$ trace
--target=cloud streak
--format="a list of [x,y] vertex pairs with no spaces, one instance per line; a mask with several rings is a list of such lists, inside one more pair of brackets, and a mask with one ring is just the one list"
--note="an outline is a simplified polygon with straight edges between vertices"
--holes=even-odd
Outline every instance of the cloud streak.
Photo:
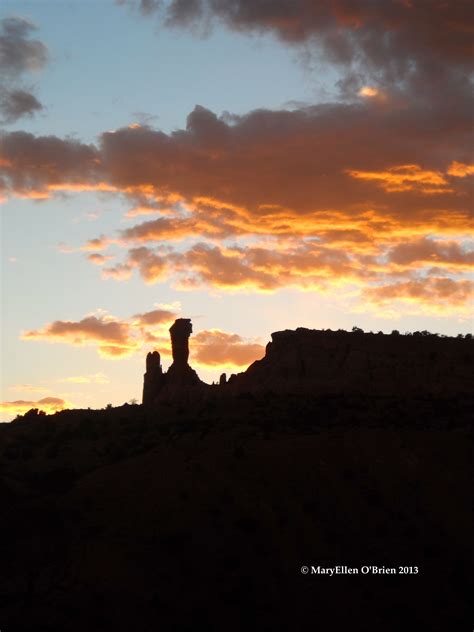
[[63,399],[58,397],[45,397],[37,401],[31,400],[24,400],[6,401],[0,402],[0,412],[19,415],[24,413],[33,408],[44,411],[47,414],[51,414],[67,408],[71,408],[72,405]]

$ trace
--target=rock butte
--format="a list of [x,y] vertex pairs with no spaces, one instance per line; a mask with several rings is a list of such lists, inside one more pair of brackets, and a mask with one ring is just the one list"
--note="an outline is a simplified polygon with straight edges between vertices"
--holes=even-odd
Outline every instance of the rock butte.
[[300,328],[276,332],[271,335],[272,341],[267,344],[264,358],[253,363],[242,373],[227,378],[223,373],[218,384],[208,385],[202,381],[188,363],[189,353],[189,338],[192,332],[191,320],[182,318],[175,321],[170,330],[173,358],[173,362],[168,371],[163,373],[159,352],[153,351],[147,355],[143,394],[143,405],[152,406],[155,402],[200,399],[210,397],[231,397],[245,393],[288,393],[310,395],[365,393],[378,396],[421,393],[441,394],[470,393],[473,387],[474,340],[462,338],[445,338],[430,334],[409,335],[364,333],[360,330],[349,332]]
[[196,387],[202,390],[208,386],[200,380],[197,374],[188,364],[189,352],[189,337],[192,332],[192,325],[190,319],[181,318],[176,320],[170,329],[173,362],[168,371],[164,374],[161,364],[161,358],[158,350],[147,354],[146,363],[146,372],[144,376],[143,401],[144,406],[150,406],[157,400],[174,399],[185,394],[191,394]]

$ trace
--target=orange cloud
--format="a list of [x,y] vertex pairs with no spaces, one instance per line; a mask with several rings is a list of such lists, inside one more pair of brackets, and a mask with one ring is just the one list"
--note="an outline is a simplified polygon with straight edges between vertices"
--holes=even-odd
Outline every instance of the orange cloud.
[[108,247],[111,242],[105,235],[101,235],[100,237],[89,240],[82,248],[82,250],[102,250]]
[[139,346],[137,342],[132,339],[130,325],[107,316],[99,317],[89,316],[79,321],[56,321],[48,325],[43,329],[24,332],[20,337],[25,340],[44,340],[50,342],[65,342],[69,344],[80,346],[93,344],[98,347],[99,354],[108,357],[121,357],[133,353]]
[[87,258],[90,262],[94,264],[99,266],[103,265],[108,261],[115,258],[111,255],[104,255],[97,253],[93,253],[89,255],[88,254]]
[[451,163],[451,164],[447,172],[449,175],[462,178],[470,175],[474,175],[474,165],[470,164],[465,164],[455,161]]
[[216,329],[199,331],[192,339],[190,347],[192,360],[201,366],[206,367],[239,368],[245,367],[249,365],[254,361],[263,357],[265,353],[265,348],[260,344],[244,340],[241,336]]
[[126,218],[131,218],[145,215],[155,215],[158,213],[162,215],[170,215],[175,214],[178,209],[177,203],[183,202],[179,195],[169,194],[161,197],[156,195],[148,196],[137,196],[136,190],[134,193],[134,197],[138,204],[124,214]]
[[73,405],[60,398],[54,397],[46,397],[36,401],[26,400],[6,401],[0,403],[0,412],[4,412],[17,415],[23,414],[33,408],[44,411],[46,414],[51,414],[64,409],[73,407],[71,406]]
[[126,263],[124,264],[118,264],[110,268],[103,268],[101,275],[103,279],[111,278],[117,281],[124,281],[130,279],[133,273],[133,267]]
[[168,310],[161,309],[157,309],[149,312],[144,313],[135,315],[133,319],[136,319],[140,325],[148,326],[172,324],[178,316],[176,313]]
[[182,239],[190,235],[197,234],[200,232],[194,220],[185,218],[158,218],[158,219],[143,223],[123,231],[122,234],[123,239],[127,241],[145,242],[154,241],[161,241],[173,239]]
[[[404,201],[403,210],[386,193],[407,191],[425,196],[430,190],[450,196],[452,206],[458,210],[463,206],[454,194],[458,184],[447,181],[442,169],[446,167],[434,161],[432,148],[437,144],[461,155],[470,150],[468,141],[462,141],[462,129],[469,133],[470,118],[457,116],[456,133],[439,104],[428,114],[445,125],[437,130],[438,138],[426,138],[426,113],[408,109],[394,117],[390,109],[374,110],[369,104],[362,106],[337,104],[323,107],[318,106],[292,111],[254,111],[244,116],[220,117],[199,106],[188,115],[187,129],[168,135],[145,126],[103,133],[98,148],[52,137],[39,137],[17,132],[2,135],[2,150],[4,190],[26,195],[68,188],[106,188],[138,199],[150,196],[165,214],[168,200],[215,200],[237,218],[247,215],[255,223],[272,209],[274,217],[281,213],[303,217],[309,213],[333,211],[353,214],[354,206],[378,207],[385,217],[407,217],[411,213],[426,212],[426,199],[419,200],[414,196]],[[413,147],[417,147],[418,163],[412,164]],[[368,129],[377,129],[377,136],[368,139]],[[381,187],[368,188],[365,183],[379,182]],[[209,230],[216,227],[215,217],[211,217]],[[211,212],[199,218],[203,224]],[[432,213],[440,212],[434,204]]]
[[[193,287],[209,285],[225,289],[250,289],[262,291],[274,291],[281,287],[292,286],[306,289],[354,282],[370,276],[370,272],[361,263],[340,249],[326,247],[313,242],[281,247],[273,241],[265,247],[238,246],[230,247],[209,246],[203,243],[199,243],[182,253],[173,251],[165,257],[155,255],[153,250],[143,247],[139,249],[144,262],[153,261],[157,258],[159,262],[158,273],[156,279],[148,268],[140,267],[140,273],[146,275],[145,279],[149,282],[163,279],[163,271],[176,276],[178,287]],[[126,273],[131,272],[131,266],[127,262]],[[117,265],[111,272],[121,273]]]
[[95,184],[83,183],[78,183],[67,182],[59,184],[48,184],[47,190],[53,192],[57,191],[74,192],[88,192],[92,191],[105,192],[116,192],[120,190],[116,187],[111,185],[104,182],[99,182]]
[[[359,98],[354,102],[310,106],[289,111],[258,110],[241,116],[227,114],[220,117],[198,105],[189,115],[185,129],[167,134],[147,126],[129,127],[102,134],[96,147],[70,140],[13,133],[3,135],[0,187],[7,193],[26,194],[92,187],[128,196],[135,209],[159,211],[158,217],[119,231],[115,236],[100,235],[83,246],[93,264],[104,265],[108,258],[100,252],[112,244],[127,250],[123,259],[101,269],[103,279],[128,280],[136,271],[147,284],[169,281],[179,288],[214,287],[225,290],[276,291],[284,286],[324,292],[348,286],[354,291],[384,285],[387,275],[398,275],[399,281],[409,281],[428,266],[437,266],[445,275],[467,273],[471,262],[462,244],[471,233],[467,155],[470,150],[471,108],[456,110],[455,120],[444,102],[435,100],[428,111],[409,101],[397,109],[390,100],[382,107]],[[125,353],[119,344],[103,343],[102,352],[110,356]],[[412,245],[430,234],[430,241]],[[381,91],[380,85],[365,83]]]
[[[413,281],[413,273],[463,275],[472,270],[474,259],[473,251],[468,251],[463,241],[422,238],[413,239],[408,229],[389,243],[377,243],[375,236],[369,240],[363,232],[352,231],[325,231],[323,240],[271,240],[258,245],[210,246],[204,243],[198,243],[181,252],[172,251],[165,255],[167,275],[174,277],[177,288],[188,289],[209,286],[228,291],[274,292],[284,287],[294,287],[304,290],[314,290],[319,292],[340,291],[348,292],[364,301],[370,296],[377,296],[387,280],[397,277],[400,283],[410,283],[404,287],[408,291]],[[408,301],[401,301],[388,289],[386,300],[391,297],[401,312]],[[470,298],[467,293],[458,293],[457,305],[466,307]],[[145,260],[155,256],[153,250],[141,247],[140,251]],[[411,301],[424,299],[413,295]],[[381,305],[381,301],[372,301],[373,305]],[[148,340],[153,342],[153,337],[149,335]],[[358,242],[357,248],[351,246]]]
[[[24,340],[42,340],[48,342],[69,344],[75,346],[94,346],[101,356],[109,358],[122,358],[139,351],[145,343],[157,341],[156,333],[166,331],[165,340],[169,339],[167,328],[177,317],[177,313],[168,309],[155,309],[148,312],[137,314],[128,319],[122,320],[107,314],[102,314],[98,316],[90,315],[78,321],[65,321],[57,320],[40,329],[23,332],[20,337]],[[103,374],[76,376],[64,378],[61,382],[82,383],[106,383],[107,379]]]
[[439,172],[422,169],[419,165],[413,164],[393,166],[388,170],[377,172],[349,170],[347,173],[354,178],[371,181],[377,181],[382,188],[388,192],[418,191],[425,194],[444,193],[450,193],[455,191],[448,186],[448,182],[444,176]]
[[[77,346],[88,344],[94,345],[100,355],[120,358],[140,350],[146,345],[151,345],[159,350],[163,357],[171,359],[171,347],[168,329],[179,314],[165,309],[155,309],[148,312],[137,314],[125,321],[120,321],[109,316],[96,317],[89,316],[77,322],[69,321],[55,321],[42,329],[25,332],[21,337],[26,340],[44,340],[48,342],[61,342]],[[197,332],[192,338],[190,345],[193,360],[198,366],[232,368],[246,366],[264,355],[264,348],[260,343],[246,339],[237,334],[215,329]],[[110,380],[102,373],[95,374],[71,376],[60,379],[60,383],[87,384],[105,384]]]
[[456,316],[472,314],[472,301],[474,293],[474,283],[470,280],[465,279],[459,280],[443,277],[426,277],[428,278],[400,282],[364,289],[363,294],[364,298],[377,308],[385,306],[397,307],[397,302],[405,303],[411,308],[410,313],[425,313],[443,316]]
[[146,283],[151,284],[166,279],[169,269],[169,265],[166,257],[157,254],[145,247],[140,247],[129,250],[127,259],[124,264],[119,264],[110,268],[103,269],[102,274],[103,278],[113,278],[116,280],[125,280],[131,277],[133,269],[138,268],[140,274]]
[[374,97],[378,95],[380,91],[376,88],[368,86],[363,86],[359,91],[359,95],[369,97]]
[[474,266],[474,251],[468,251],[462,248],[460,244],[455,241],[436,240],[425,238],[404,242],[391,249],[388,254],[388,260],[393,264],[401,268],[417,268],[421,266],[433,265],[458,271],[470,271]]

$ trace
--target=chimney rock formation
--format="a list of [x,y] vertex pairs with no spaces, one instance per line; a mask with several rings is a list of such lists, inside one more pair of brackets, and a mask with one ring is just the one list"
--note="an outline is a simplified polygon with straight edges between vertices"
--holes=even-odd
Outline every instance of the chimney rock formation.
[[190,319],[181,318],[176,320],[169,330],[170,331],[172,348],[173,364],[174,366],[182,368],[188,365],[189,351],[188,341],[192,331],[192,325]]
[[143,403],[146,407],[152,405],[157,399],[161,400],[184,395],[184,388],[188,391],[194,387],[204,388],[204,384],[193,369],[188,365],[189,353],[189,338],[192,332],[191,319],[181,318],[176,320],[169,330],[171,338],[173,362],[168,371],[163,373],[160,360],[160,355],[157,351],[147,354],[146,372],[144,376]]

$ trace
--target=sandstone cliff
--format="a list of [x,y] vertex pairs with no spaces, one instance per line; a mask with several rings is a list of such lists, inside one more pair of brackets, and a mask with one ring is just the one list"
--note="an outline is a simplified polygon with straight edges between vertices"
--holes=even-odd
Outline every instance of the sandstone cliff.
[[468,393],[473,389],[474,341],[461,338],[444,338],[429,334],[400,335],[370,334],[357,330],[352,332],[315,330],[299,328],[293,331],[287,330],[273,333],[264,358],[255,362],[243,373],[231,377],[225,387],[229,393],[269,391],[277,393],[286,392],[311,394],[364,392],[368,394],[381,395],[422,392],[431,393]]

